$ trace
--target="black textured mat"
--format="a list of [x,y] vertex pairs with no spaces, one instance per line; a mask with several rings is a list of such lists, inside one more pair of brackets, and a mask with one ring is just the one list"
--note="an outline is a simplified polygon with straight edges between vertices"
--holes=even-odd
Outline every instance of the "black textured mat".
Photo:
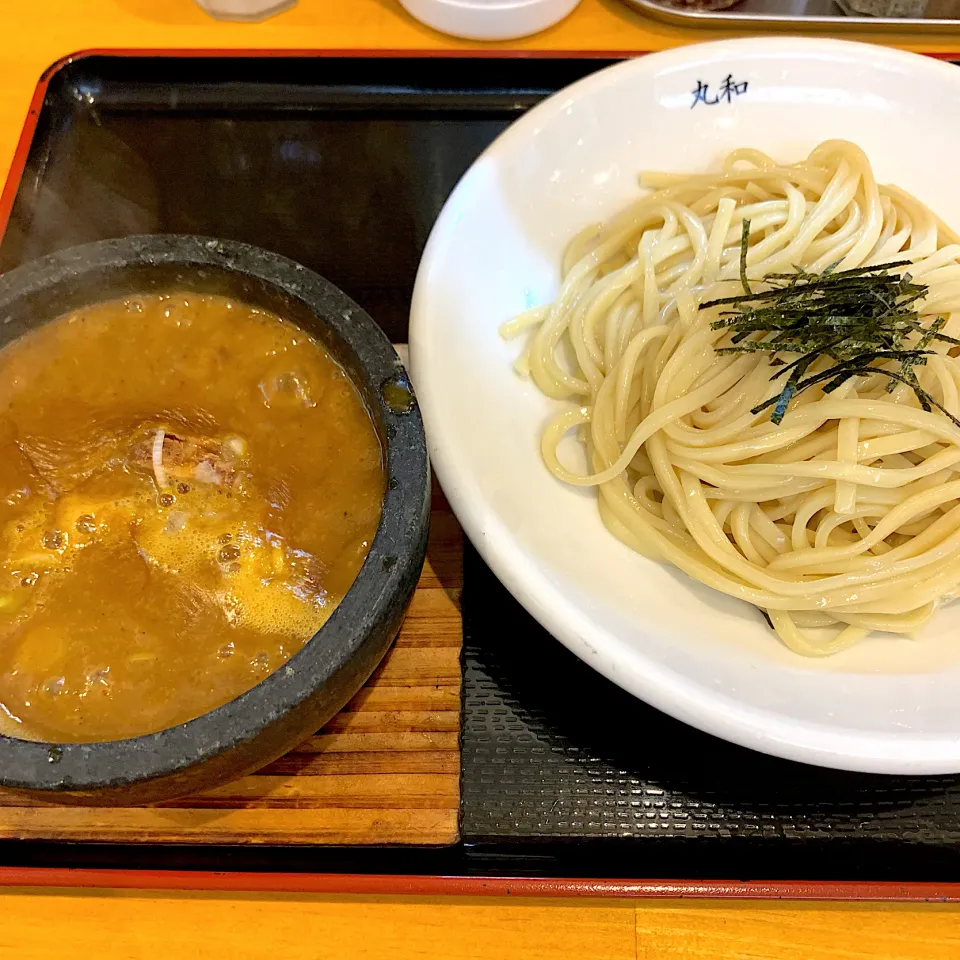
[[602,841],[635,859],[638,851],[653,854],[660,873],[669,872],[672,861],[688,870],[693,849],[696,874],[719,876],[740,872],[756,877],[889,875],[903,880],[951,877],[960,866],[960,777],[888,777],[837,772],[767,757],[696,731],[631,697],[590,669],[542,630],[507,592],[470,547],[465,572],[464,615],[466,668],[463,743],[463,838],[470,845],[510,847],[539,842],[546,853],[552,843]]

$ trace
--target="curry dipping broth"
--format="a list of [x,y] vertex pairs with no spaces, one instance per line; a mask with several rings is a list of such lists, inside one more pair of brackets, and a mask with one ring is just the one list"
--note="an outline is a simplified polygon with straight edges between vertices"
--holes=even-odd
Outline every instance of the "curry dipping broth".
[[195,718],[253,687],[300,650],[329,616],[357,576],[379,523],[384,486],[381,448],[371,418],[350,378],[317,341],[274,314],[220,296],[178,293],[105,302],[61,317],[0,350],[0,731],[22,738],[66,742],[111,740],[149,733]]

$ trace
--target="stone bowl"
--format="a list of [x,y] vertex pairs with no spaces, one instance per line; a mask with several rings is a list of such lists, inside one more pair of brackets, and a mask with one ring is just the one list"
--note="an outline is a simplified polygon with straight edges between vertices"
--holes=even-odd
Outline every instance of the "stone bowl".
[[119,741],[53,744],[0,736],[0,787],[52,802],[113,805],[154,803],[207,789],[245,775],[273,761],[320,728],[346,704],[373,672],[397,633],[424,563],[430,508],[429,466],[420,412],[405,370],[393,347],[371,318],[338,288],[295,262],[249,245],[199,237],[158,235],[103,241],[66,250],[19,267],[0,278],[0,348],[35,326],[91,303],[145,292],[179,289],[227,295],[269,309],[317,337],[352,377],[371,413],[385,454],[386,485],[381,520],[367,557],[352,587],[319,632],[284,666],[239,697],[189,722],[151,734]]

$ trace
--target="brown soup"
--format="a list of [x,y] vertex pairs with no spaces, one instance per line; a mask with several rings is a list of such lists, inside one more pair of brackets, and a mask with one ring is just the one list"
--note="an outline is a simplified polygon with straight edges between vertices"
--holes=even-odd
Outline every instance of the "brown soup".
[[248,690],[298,652],[326,620],[358,574],[380,519],[384,482],[381,450],[373,423],[352,381],[318,342],[277,315],[217,296],[177,292],[102,303],[59,318],[0,350],[0,732],[29,739],[82,743],[130,737],[166,728],[201,715]]

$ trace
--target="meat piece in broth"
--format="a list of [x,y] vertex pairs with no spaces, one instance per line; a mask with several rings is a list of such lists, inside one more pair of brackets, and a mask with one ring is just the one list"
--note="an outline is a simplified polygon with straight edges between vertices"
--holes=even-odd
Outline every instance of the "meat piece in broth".
[[168,429],[160,426],[150,430],[148,438],[136,444],[132,459],[138,467],[151,471],[161,492],[175,482],[194,482],[229,487],[236,482],[238,467],[247,449],[246,440],[236,435],[223,438],[193,435],[177,429]]

